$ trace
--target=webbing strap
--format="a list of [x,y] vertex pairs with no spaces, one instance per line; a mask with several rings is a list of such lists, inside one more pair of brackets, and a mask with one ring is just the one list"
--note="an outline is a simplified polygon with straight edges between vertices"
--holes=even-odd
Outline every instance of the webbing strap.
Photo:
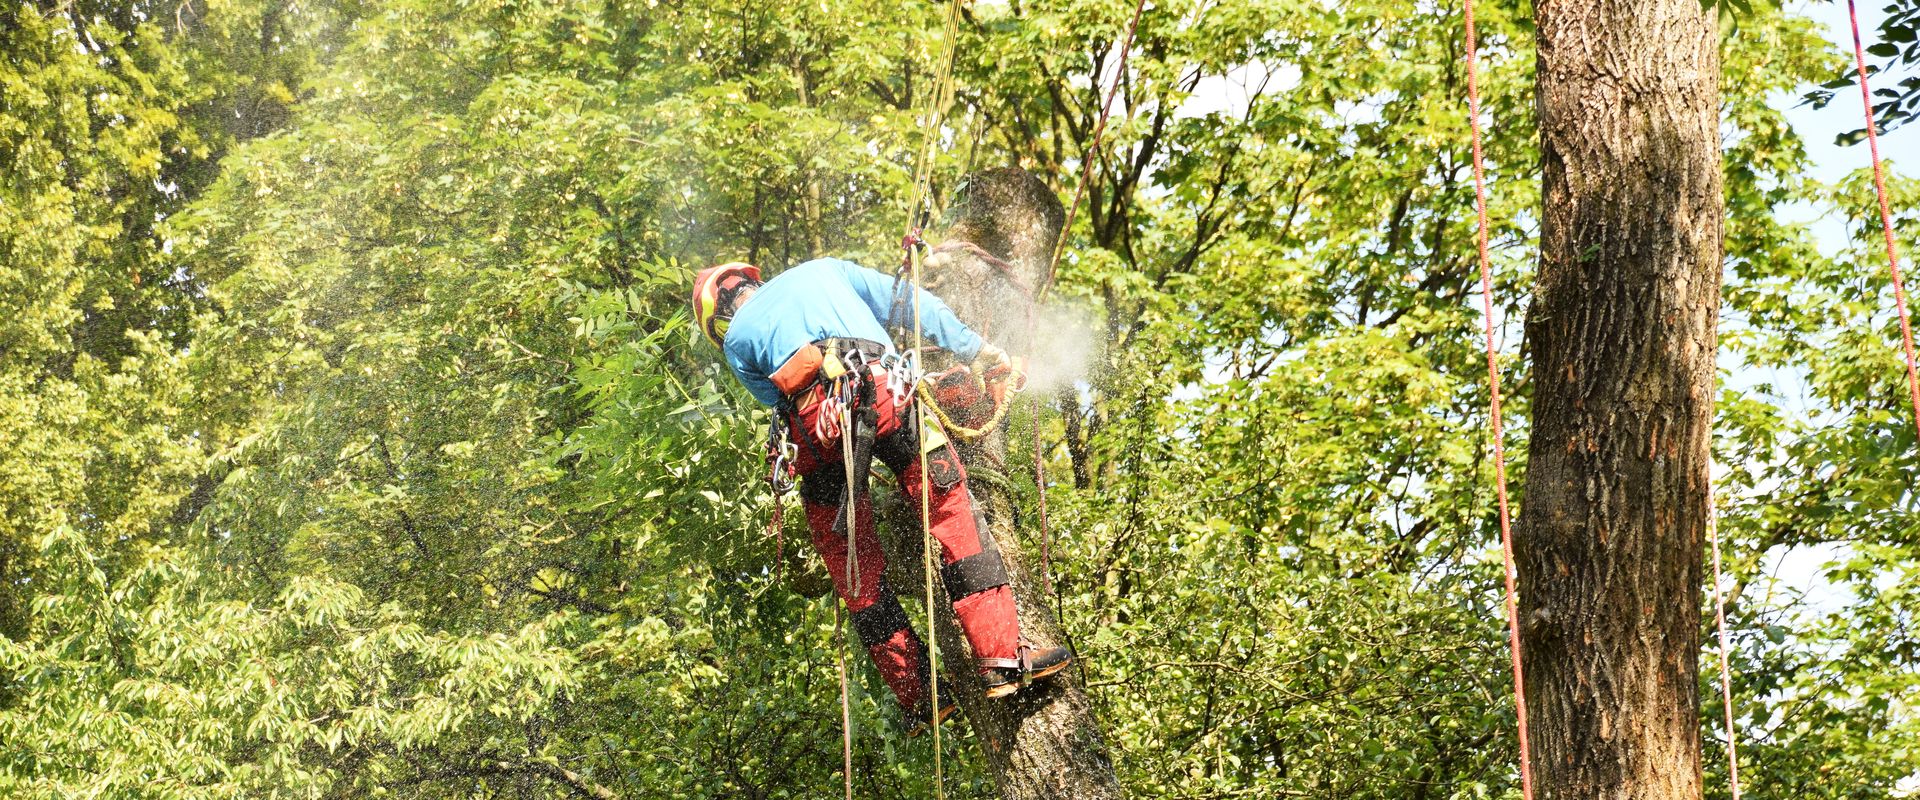
[[996,550],[985,550],[976,554],[959,559],[943,567],[941,572],[950,600],[956,601],[976,593],[1008,584],[1009,580],[1001,555]]

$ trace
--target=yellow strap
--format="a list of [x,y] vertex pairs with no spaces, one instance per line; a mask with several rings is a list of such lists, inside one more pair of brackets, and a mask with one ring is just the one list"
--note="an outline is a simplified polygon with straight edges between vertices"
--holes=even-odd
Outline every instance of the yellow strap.
[[823,356],[822,369],[822,377],[828,381],[836,380],[848,372],[838,352],[838,342],[830,340]]
[[923,434],[921,438],[921,453],[923,457],[948,443],[948,439],[939,423],[935,420],[926,419],[924,413],[921,420]]

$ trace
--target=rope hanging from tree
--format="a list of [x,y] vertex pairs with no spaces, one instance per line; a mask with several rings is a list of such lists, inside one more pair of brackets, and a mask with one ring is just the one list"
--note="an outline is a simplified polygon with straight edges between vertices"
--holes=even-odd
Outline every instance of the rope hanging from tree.
[[[916,169],[912,199],[908,212],[907,234],[903,239],[914,301],[913,312],[914,352],[916,361],[924,346],[919,293],[923,252],[915,217],[921,213],[923,203],[931,204],[931,176],[935,151],[947,111],[953,99],[955,84],[952,74],[956,56],[959,16],[962,0],[949,0],[944,30],[945,56],[941,63],[930,112],[930,124],[924,126],[928,139]],[[935,625],[934,554],[940,545],[932,534],[930,522],[930,480],[926,447],[927,433],[924,416],[916,406],[913,410],[919,471],[920,520],[926,639],[928,663],[929,723],[934,754],[934,772],[936,797],[944,798],[940,708],[939,634]]]
[[[1146,1],[1138,0],[1121,41],[1115,75],[1106,93],[1081,164],[1084,175],[1078,183],[1041,279],[1032,292],[1028,310],[1027,346],[1032,347],[1037,338],[1038,310],[1045,294],[1052,284],[1076,215],[1092,177],[1089,160],[1100,158],[1101,146],[1113,103],[1126,70]],[[1037,520],[1040,528],[1043,590],[1049,595],[1053,594],[1050,563],[1050,524],[1047,511],[1043,445],[1040,424],[1042,405],[1037,392],[1032,401],[1032,431]]]
[[1899,262],[1884,171],[1878,149],[1877,130],[1869,85],[1869,79],[1854,0],[1848,0],[1847,6],[1856,62],[1857,75],[1866,119],[1865,126],[1871,159],[1880,220],[1883,230],[1884,246],[1900,324],[1908,385],[1917,433],[1920,433],[1920,370],[1916,370],[1916,356],[1907,298]]
[[[1483,320],[1489,379],[1490,423],[1503,558],[1505,597],[1516,713],[1522,797],[1533,800],[1532,763],[1524,682],[1523,652],[1518,625],[1517,572],[1514,560],[1503,439],[1502,399],[1493,324],[1492,280],[1489,253],[1489,221],[1487,207],[1477,64],[1477,36],[1473,0],[1464,0],[1465,50],[1477,223],[1476,244],[1483,301]],[[1741,800],[1737,755],[1737,736],[1731,684],[1730,647],[1721,577],[1722,567],[1716,509],[1712,493],[1710,461],[1707,492],[1708,514],[1706,522],[1713,558],[1713,587],[1721,691],[1725,716],[1730,794],[1732,800]],[[1909,383],[1913,393],[1916,423],[1920,426],[1920,383],[1915,380],[1912,340],[1896,263],[1893,268],[1896,296],[1900,298],[1902,329],[1905,337]],[[1875,149],[1876,184],[1881,190],[1883,222],[1888,221],[1883,183],[1879,182],[1879,162]],[[1890,222],[1887,226],[1889,257],[1893,260]],[[1862,66],[1861,79],[1865,98],[1865,74]],[[1869,134],[1873,127],[1869,104]],[[1854,36],[1858,50],[1857,21]]]
[[1713,588],[1718,646],[1719,675],[1725,721],[1727,757],[1731,800],[1740,800],[1741,792],[1738,774],[1737,739],[1729,660],[1731,651],[1725,613],[1725,600],[1721,583],[1722,565],[1717,520],[1717,511],[1711,479],[1712,463],[1710,459],[1707,492],[1709,514],[1706,521],[1713,558]]
[[[1862,99],[1865,124],[1885,254],[1899,321],[1909,396],[1916,432],[1920,434],[1920,369],[1916,369],[1916,355],[1909,310],[1893,227],[1884,169],[1878,149],[1877,127],[1855,0],[1848,0],[1847,6],[1857,77]],[[1716,514],[1712,507],[1712,489],[1708,487],[1709,507],[1708,528],[1710,544],[1713,549],[1713,582],[1721,689],[1723,706],[1731,800],[1740,800],[1742,794],[1739,780],[1734,706],[1731,685],[1730,644],[1725,615],[1726,599],[1721,585],[1722,562]]]
[[1490,423],[1504,570],[1505,603],[1516,713],[1521,784],[1523,800],[1534,799],[1522,652],[1517,605],[1517,572],[1514,560],[1504,452],[1500,380],[1493,321],[1494,317],[1492,280],[1488,246],[1489,235],[1477,65],[1477,37],[1473,0],[1464,0],[1465,36],[1465,54],[1477,223],[1476,243],[1484,310],[1483,319],[1489,381]]

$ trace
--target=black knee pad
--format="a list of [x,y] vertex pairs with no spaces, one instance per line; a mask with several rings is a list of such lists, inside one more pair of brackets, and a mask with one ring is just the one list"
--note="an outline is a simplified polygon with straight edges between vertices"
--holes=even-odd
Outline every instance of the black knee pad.
[[872,605],[851,615],[854,628],[864,646],[870,648],[888,641],[898,632],[911,627],[906,613],[891,589],[883,583],[880,587],[880,598]]
[[1009,584],[1009,579],[1000,553],[994,549],[987,549],[973,555],[958,560],[942,568],[942,577],[950,599],[956,601],[976,593]]

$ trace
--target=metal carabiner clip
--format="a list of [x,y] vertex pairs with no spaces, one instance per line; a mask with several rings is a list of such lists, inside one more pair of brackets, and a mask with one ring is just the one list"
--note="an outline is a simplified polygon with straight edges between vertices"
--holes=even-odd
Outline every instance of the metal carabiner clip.
[[794,488],[795,483],[792,476],[794,462],[799,457],[799,449],[796,443],[791,441],[785,426],[780,426],[777,435],[770,440],[768,458],[770,465],[768,483],[777,497]]

